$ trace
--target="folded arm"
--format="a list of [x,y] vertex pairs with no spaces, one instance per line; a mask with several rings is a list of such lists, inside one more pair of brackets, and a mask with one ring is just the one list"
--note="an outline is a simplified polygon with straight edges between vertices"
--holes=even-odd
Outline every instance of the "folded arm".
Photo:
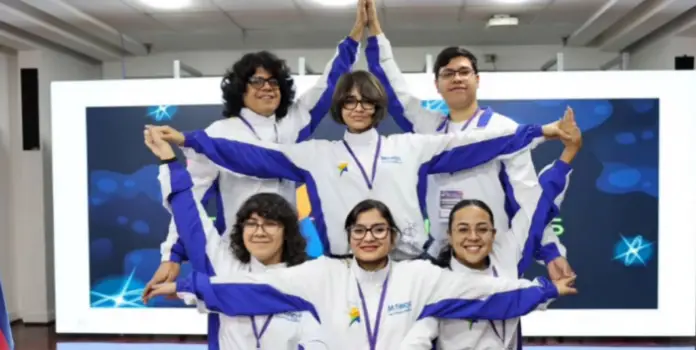
[[434,317],[450,319],[470,319],[503,320],[522,316],[533,311],[537,306],[559,296],[557,287],[545,278],[539,278],[534,281],[499,278],[491,276],[463,274],[442,269],[427,262],[412,262],[421,265],[413,272],[421,274],[426,277],[420,279],[418,284],[423,290],[423,295],[427,296],[421,313],[418,318]]
[[359,43],[351,37],[347,37],[339,43],[335,54],[327,64],[321,77],[311,88],[300,96],[289,112],[287,117],[281,120],[280,125],[281,131],[285,128],[290,128],[294,136],[294,142],[301,142],[309,139],[318,126],[321,121],[328,113],[330,109],[332,96],[334,92],[337,81],[342,75],[349,72],[356,60],[359,47]]
[[388,98],[388,112],[394,119],[397,125],[405,132],[428,133],[434,133],[445,118],[440,113],[426,109],[421,104],[421,100],[415,96],[409,91],[409,87],[404,75],[394,59],[391,44],[383,33],[369,37],[365,52],[369,70],[378,78],[385,88]]
[[210,137],[205,131],[193,131],[185,134],[184,147],[191,148],[196,152],[204,155],[214,163],[226,170],[244,175],[262,178],[280,178],[297,182],[304,182],[306,173],[300,166],[303,161],[314,155],[311,149],[313,140],[298,144],[292,144],[280,145],[268,142],[260,142],[255,144],[221,138]]
[[417,320],[412,326],[405,337],[401,342],[399,349],[402,350],[429,350],[433,349],[433,341],[438,337],[439,331],[439,321],[437,318],[430,317]]
[[[219,172],[216,166],[205,157],[194,153],[187,157],[187,168],[192,178],[193,184],[192,192],[196,200],[202,202],[204,206],[218,176]],[[162,261],[170,261],[180,263],[188,259],[186,251],[179,237],[174,220],[170,220],[169,230],[164,242],[160,245],[161,257]],[[171,180],[168,176],[168,172],[164,173],[160,172],[158,179],[163,187],[162,196],[164,206],[168,209],[167,197],[164,192]]]
[[194,271],[208,275],[213,276],[219,271],[229,270],[239,265],[239,261],[235,258],[231,251],[221,238],[217,229],[200,202],[195,196],[193,179],[183,165],[174,160],[160,166],[160,178],[162,190],[162,194],[166,201],[167,208],[172,214],[172,220],[188,255]]

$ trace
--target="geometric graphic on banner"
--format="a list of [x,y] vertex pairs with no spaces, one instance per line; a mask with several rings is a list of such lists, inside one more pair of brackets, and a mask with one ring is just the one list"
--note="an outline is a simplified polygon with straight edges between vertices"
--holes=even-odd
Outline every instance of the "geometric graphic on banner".
[[616,244],[614,248],[614,255],[613,259],[618,261],[627,267],[636,266],[646,266],[653,256],[654,252],[654,246],[653,242],[648,242],[642,235],[638,235],[631,237],[620,235],[620,239]]
[[155,121],[158,122],[164,122],[172,120],[172,119],[178,110],[178,106],[166,105],[161,105],[157,106],[153,106],[148,108],[147,115]]

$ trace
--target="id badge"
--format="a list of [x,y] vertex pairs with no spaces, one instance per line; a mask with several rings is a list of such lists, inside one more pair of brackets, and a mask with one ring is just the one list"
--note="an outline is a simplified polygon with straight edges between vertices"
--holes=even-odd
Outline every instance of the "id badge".
[[448,221],[450,213],[454,206],[463,199],[463,192],[455,190],[441,190],[439,196],[439,208],[440,220],[446,222]]

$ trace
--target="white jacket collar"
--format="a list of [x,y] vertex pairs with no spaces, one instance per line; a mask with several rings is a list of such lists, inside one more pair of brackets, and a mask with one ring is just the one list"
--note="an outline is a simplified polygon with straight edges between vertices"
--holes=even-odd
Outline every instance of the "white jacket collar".
[[453,256],[450,262],[450,267],[453,272],[468,273],[472,273],[488,275],[492,275],[492,265],[489,265],[485,270],[479,270],[471,268],[465,265],[460,262]]
[[381,283],[385,280],[388,275],[391,268],[391,261],[389,260],[384,268],[376,271],[368,271],[363,269],[359,266],[357,261],[353,258],[351,265],[351,269],[357,280],[359,283],[364,284]]
[[287,266],[286,263],[281,263],[269,265],[265,265],[258,260],[254,257],[252,256],[249,263],[250,271],[255,273],[264,272],[271,269],[283,268]]
[[373,128],[358,134],[352,133],[346,130],[343,138],[350,146],[357,145],[370,145],[375,144],[380,136],[375,128]]
[[243,108],[240,112],[240,116],[247,120],[250,124],[255,125],[271,125],[275,123],[277,118],[273,115],[266,117],[256,113],[251,110],[247,108]]

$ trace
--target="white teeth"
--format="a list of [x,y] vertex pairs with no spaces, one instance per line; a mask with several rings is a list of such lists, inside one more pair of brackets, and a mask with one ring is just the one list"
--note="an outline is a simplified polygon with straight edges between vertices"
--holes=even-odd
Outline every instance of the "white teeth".
[[482,248],[478,246],[469,246],[464,248],[467,249],[465,250],[472,252],[477,252]]

